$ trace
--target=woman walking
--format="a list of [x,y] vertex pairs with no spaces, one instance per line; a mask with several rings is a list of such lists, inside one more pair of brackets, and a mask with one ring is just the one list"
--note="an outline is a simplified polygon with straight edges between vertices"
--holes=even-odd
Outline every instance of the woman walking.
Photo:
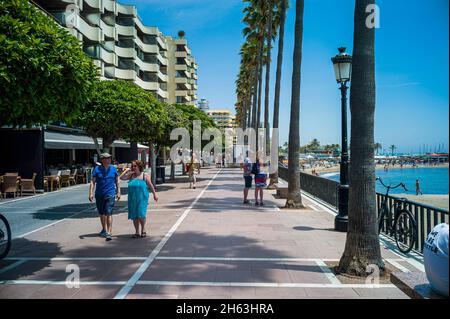
[[[120,179],[129,181],[128,186],[128,219],[133,221],[135,232],[132,238],[146,237],[146,218],[149,194],[149,189],[151,190],[154,200],[158,201],[155,190],[149,175],[143,172],[143,162],[136,160],[131,163],[131,169],[128,168],[121,174]],[[139,233],[139,225],[141,229]]]
[[[253,165],[252,170],[252,174],[256,175],[255,176],[255,206],[264,206],[263,199],[263,189],[267,186],[266,182],[267,178],[267,174],[263,171],[261,161],[257,156],[256,161]],[[258,201],[258,193],[259,195],[260,201]]]

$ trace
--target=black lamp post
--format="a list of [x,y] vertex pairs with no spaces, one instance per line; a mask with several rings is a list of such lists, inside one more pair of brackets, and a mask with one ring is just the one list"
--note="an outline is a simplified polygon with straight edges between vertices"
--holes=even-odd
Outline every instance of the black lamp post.
[[338,214],[335,219],[335,230],[340,231],[347,231],[348,219],[348,201],[349,197],[348,168],[348,162],[349,158],[348,153],[347,124],[347,92],[348,88],[347,84],[351,79],[352,56],[345,52],[346,48],[341,46],[339,49],[339,54],[332,58],[336,80],[340,85],[341,95],[342,117],[341,115],[342,123],[342,128],[341,135],[342,139],[341,146],[340,181],[339,192]]

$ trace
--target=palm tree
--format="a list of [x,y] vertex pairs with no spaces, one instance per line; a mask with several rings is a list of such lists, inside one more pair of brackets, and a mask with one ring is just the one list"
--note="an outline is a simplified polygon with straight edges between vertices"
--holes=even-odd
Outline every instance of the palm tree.
[[383,149],[382,148],[382,145],[381,144],[377,142],[377,143],[374,144],[374,148],[376,152],[376,156],[377,155],[379,154],[379,150]]
[[393,155],[394,157],[394,152],[397,148],[395,145],[391,145],[390,148],[392,157]]
[[[282,66],[283,60],[284,38],[285,23],[286,17],[287,5],[287,0],[280,0],[279,7],[280,14],[279,35],[276,76],[275,91],[274,101],[273,120],[272,126],[273,128],[273,132],[279,128],[279,110],[280,102],[281,82]],[[278,183],[278,169],[275,173],[271,174],[270,179],[269,188],[271,188]],[[276,145],[273,143],[274,133],[272,133],[272,145]],[[271,152],[277,151],[272,148]],[[278,165],[278,162],[273,164]]]
[[375,0],[356,0],[354,16],[354,32],[352,77],[350,101],[351,119],[351,157],[349,173],[349,191],[348,228],[345,249],[339,263],[338,270],[343,273],[358,276],[367,276],[369,264],[377,266],[382,273],[384,266],[381,256],[377,225],[376,206],[375,177],[374,148],[366,145],[374,145],[375,82],[375,57],[374,53],[375,29],[367,27],[365,22],[367,16],[366,9],[370,4],[374,4]]
[[300,186],[300,167],[299,158],[300,138],[299,133],[300,129],[299,125],[300,119],[300,91],[301,73],[302,51],[303,25],[304,0],[296,0],[295,36],[293,64],[292,85],[291,108],[290,118],[289,139],[288,146],[289,144],[288,165],[289,172],[288,185],[288,192],[286,204],[286,208],[296,208],[303,207]]

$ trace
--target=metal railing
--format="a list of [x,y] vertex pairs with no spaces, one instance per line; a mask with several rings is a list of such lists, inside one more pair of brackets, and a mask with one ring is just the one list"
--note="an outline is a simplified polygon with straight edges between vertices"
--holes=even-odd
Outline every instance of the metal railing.
[[[443,209],[420,203],[409,200],[405,200],[403,206],[411,212],[415,219],[417,224],[417,239],[413,248],[413,250],[421,253],[423,252],[424,244],[428,235],[435,226],[441,223],[449,222],[449,211]],[[387,204],[393,216],[394,216],[394,209],[397,204],[403,205],[400,197],[388,195]],[[381,209],[381,205],[386,196],[385,194],[377,193],[377,217],[379,214]],[[386,225],[383,225],[381,232],[390,237],[390,235],[387,231]]]
[[[329,179],[300,172],[300,181],[301,189],[306,192],[319,199],[336,208],[338,207],[338,193],[339,183],[335,181]],[[279,165],[279,176],[283,179],[287,181],[288,179],[288,168],[283,165]]]
[[[404,200],[405,207],[411,212],[415,219],[417,224],[417,239],[413,249],[417,252],[422,253],[427,236],[436,225],[449,222],[449,211],[444,209],[408,200]],[[339,201],[338,194],[339,183],[328,179],[300,172],[300,182],[302,190],[333,206],[337,210]],[[395,204],[401,202],[399,197],[388,195],[387,204],[391,211],[393,217]],[[279,176],[286,181],[288,180],[288,169],[285,165],[279,164]],[[377,216],[379,215],[381,207],[385,194],[376,193],[377,207]],[[386,230],[386,225],[383,225],[381,232],[390,237],[390,235]]]

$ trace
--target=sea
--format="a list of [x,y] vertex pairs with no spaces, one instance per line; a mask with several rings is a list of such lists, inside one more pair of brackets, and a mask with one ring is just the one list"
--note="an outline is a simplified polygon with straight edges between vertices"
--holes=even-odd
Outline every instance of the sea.
[[[401,182],[403,182],[408,190],[407,194],[415,194],[415,187],[416,179],[419,179],[421,190],[423,194],[449,194],[449,167],[439,168],[398,168],[400,169],[390,168],[387,172],[382,169],[376,171],[376,177],[380,177],[385,184],[394,186]],[[333,180],[339,181],[339,173],[325,173],[320,176]],[[386,189],[378,181],[376,184],[376,192],[385,193]],[[398,188],[390,191],[391,194],[401,194],[405,193],[404,188]]]

